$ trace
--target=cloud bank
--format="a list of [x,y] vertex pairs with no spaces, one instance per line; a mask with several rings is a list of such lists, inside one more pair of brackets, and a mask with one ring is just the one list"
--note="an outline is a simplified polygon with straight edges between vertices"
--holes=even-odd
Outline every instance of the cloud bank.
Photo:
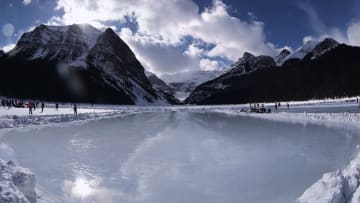
[[227,5],[220,0],[214,0],[211,6],[201,11],[196,3],[191,0],[159,0],[150,2],[146,0],[104,0],[100,2],[95,0],[81,0],[77,1],[67,0],[58,0],[56,9],[65,11],[62,16],[53,17],[50,23],[57,24],[89,23],[101,29],[113,25],[117,25],[119,35],[129,44],[146,68],[156,73],[173,73],[181,71],[206,70],[222,68],[223,61],[236,61],[246,50],[255,54],[265,54],[274,55],[277,51],[274,45],[267,41],[264,30],[264,24],[254,18],[248,21],[233,17],[229,14]]

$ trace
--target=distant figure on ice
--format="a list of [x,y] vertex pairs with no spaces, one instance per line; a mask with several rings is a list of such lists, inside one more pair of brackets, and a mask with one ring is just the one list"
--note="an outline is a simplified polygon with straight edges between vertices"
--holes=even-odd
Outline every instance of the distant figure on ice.
[[77,116],[77,105],[75,104],[73,105],[74,115]]
[[32,115],[32,111],[33,105],[32,101],[29,101],[28,103],[29,115]]
[[288,110],[290,106],[288,102],[287,104],[287,108]]
[[44,109],[44,102],[42,102],[41,105],[41,113],[43,113]]
[[55,105],[56,112],[57,111],[58,111],[59,106],[57,102]]
[[278,108],[278,104],[276,102],[275,104],[275,110],[279,109]]
[[359,98],[357,96],[356,100],[357,98],[357,103],[359,103]]

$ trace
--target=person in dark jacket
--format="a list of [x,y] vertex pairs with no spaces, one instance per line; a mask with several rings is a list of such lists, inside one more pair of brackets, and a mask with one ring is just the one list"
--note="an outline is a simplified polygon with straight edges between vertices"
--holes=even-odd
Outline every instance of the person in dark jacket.
[[41,114],[44,110],[44,102],[42,102],[41,105]]
[[73,105],[74,115],[77,116],[77,105],[75,104]]

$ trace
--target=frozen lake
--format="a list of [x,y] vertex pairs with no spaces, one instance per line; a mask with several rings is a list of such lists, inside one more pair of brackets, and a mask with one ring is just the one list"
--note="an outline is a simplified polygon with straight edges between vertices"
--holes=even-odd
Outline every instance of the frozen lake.
[[38,188],[41,192],[43,201],[50,199],[60,202],[156,202],[194,202],[199,203],[224,202],[291,202],[301,195],[303,191],[321,177],[323,173],[341,168],[351,160],[360,140],[357,133],[343,129],[330,128],[314,125],[305,125],[277,122],[253,118],[215,113],[165,112],[161,113],[141,113],[120,118],[96,120],[73,126],[66,125],[19,129],[5,131],[0,137],[0,158],[7,160],[14,160],[22,166],[31,169],[36,175]]

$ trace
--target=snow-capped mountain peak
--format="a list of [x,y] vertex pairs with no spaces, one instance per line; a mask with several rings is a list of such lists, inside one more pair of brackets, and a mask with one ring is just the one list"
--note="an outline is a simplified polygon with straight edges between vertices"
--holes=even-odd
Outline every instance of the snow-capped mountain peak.
[[85,58],[88,53],[95,45],[99,36],[103,33],[102,32],[87,24],[72,24],[74,25],[62,26],[51,26],[41,25],[37,27],[32,31],[22,35],[15,48],[10,53],[10,57],[15,55],[24,57],[30,59],[44,59],[60,61],[66,63],[76,66],[86,66],[85,62]]
[[262,55],[258,56],[257,57],[251,54],[252,53],[245,52],[242,58],[241,58],[231,66],[231,69],[227,72],[233,74],[240,75],[252,72],[259,69],[267,67],[271,67],[275,66],[275,62],[273,58],[269,56]]
[[[40,25],[33,30],[23,34],[13,50],[11,50],[5,60],[14,61],[21,61],[17,63],[36,64],[31,67],[33,75],[37,71],[39,75],[48,73],[47,74],[52,77],[59,80],[56,88],[62,87],[64,92],[71,92],[60,96],[68,100],[74,98],[80,98],[85,101],[90,101],[113,102],[125,104],[137,104],[141,105],[174,103],[175,99],[171,98],[171,95],[166,95],[154,88],[149,80],[145,75],[143,67],[127,44],[110,28],[107,29],[103,32],[87,24],[75,24],[66,26],[54,26]],[[41,96],[49,97],[49,95],[38,94]],[[63,72],[69,72],[69,74],[63,74]],[[54,81],[48,81],[49,84]]]
[[312,55],[311,59],[315,59],[327,52],[337,47],[339,44],[336,40],[329,38],[327,38],[322,41],[323,42],[318,43],[312,51]]
[[287,60],[292,59],[302,59],[309,53],[314,49],[319,42],[320,41],[313,40],[311,40],[307,42],[301,47],[296,50],[291,54],[286,57],[281,61],[279,65],[281,65],[287,61]]
[[315,59],[327,52],[337,47],[339,44],[336,40],[329,38],[327,38],[321,41],[315,40],[311,40],[307,42],[301,47],[299,48],[291,54],[285,57],[276,64],[281,65],[283,65],[287,60],[292,59],[303,59],[306,55],[311,54],[313,54],[312,55],[311,59]]
[[291,54],[291,51],[287,49],[283,49],[280,53],[280,54],[275,57],[274,59],[277,65],[281,65],[284,61],[285,58]]

